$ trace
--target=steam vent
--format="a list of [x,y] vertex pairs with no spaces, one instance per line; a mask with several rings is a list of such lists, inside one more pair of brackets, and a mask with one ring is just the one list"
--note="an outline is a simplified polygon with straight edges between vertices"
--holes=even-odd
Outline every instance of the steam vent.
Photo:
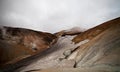
[[65,30],[58,32],[54,34],[43,32],[36,31],[28,29],[20,28],[15,28],[3,26],[0,27],[0,56],[1,54],[0,61],[0,72],[120,72],[120,17],[115,19],[114,19],[99,25],[93,28],[83,32],[65,31]]

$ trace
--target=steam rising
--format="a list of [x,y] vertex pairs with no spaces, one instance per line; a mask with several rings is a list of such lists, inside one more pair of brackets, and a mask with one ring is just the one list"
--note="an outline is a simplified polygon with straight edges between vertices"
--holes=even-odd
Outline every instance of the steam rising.
[[57,32],[61,30],[69,29],[75,27],[80,27],[81,30],[86,30],[104,22],[115,18],[120,17],[120,0],[0,0],[0,25],[16,27],[20,27],[32,29],[40,31],[45,31],[50,32],[52,33]]

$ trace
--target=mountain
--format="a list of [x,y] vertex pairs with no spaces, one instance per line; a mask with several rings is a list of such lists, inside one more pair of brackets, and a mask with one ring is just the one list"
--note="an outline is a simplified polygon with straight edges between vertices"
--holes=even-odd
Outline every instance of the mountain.
[[5,27],[1,27],[0,32],[0,53],[1,57],[0,60],[0,66],[4,66],[3,65],[16,63],[17,61],[21,61],[20,60],[30,56],[34,55],[43,51],[49,48],[51,48],[49,47],[53,44],[57,37],[55,35],[48,33],[35,31],[27,29],[19,28]]
[[[14,63],[11,65],[3,68],[3,71],[7,71],[24,72],[119,72],[120,70],[120,30],[120,17],[115,19],[114,19],[99,25],[95,27],[84,32],[80,31],[76,32],[69,30],[68,31],[64,30],[54,34],[55,38],[52,39],[55,40],[50,47],[50,48],[43,51],[39,53],[21,60],[18,62]],[[9,41],[5,42],[8,43],[9,43]],[[0,39],[3,40],[3,38]],[[12,43],[11,41],[10,43]],[[5,45],[7,45],[6,43]]]

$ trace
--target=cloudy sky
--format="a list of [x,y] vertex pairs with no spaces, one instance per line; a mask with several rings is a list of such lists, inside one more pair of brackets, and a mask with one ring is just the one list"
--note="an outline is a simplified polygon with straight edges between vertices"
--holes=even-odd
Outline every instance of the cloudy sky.
[[83,30],[86,30],[104,22],[115,18],[120,17],[120,0],[0,0],[0,25],[16,27],[20,27],[32,29],[40,31],[45,31],[50,32],[52,33],[57,32],[64,29],[68,29],[74,27],[80,27],[82,31]]

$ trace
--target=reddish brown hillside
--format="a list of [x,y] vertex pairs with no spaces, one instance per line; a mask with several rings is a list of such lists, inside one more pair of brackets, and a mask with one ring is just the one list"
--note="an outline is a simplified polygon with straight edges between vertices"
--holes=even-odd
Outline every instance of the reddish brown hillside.
[[41,52],[49,48],[50,48],[50,47],[54,42],[56,38],[56,36],[49,33],[39,32],[27,29],[19,28],[3,27],[1,27],[0,32],[0,56],[1,54],[0,62],[0,66],[2,66],[4,64],[8,64],[12,63],[12,64],[22,59],[30,56]]
[[72,41],[76,43],[77,43],[85,39],[91,39],[95,37],[104,31],[108,29],[108,28],[113,26],[116,25],[120,24],[120,17],[115,19],[114,19],[110,21],[104,23],[95,27],[84,32],[76,36]]

